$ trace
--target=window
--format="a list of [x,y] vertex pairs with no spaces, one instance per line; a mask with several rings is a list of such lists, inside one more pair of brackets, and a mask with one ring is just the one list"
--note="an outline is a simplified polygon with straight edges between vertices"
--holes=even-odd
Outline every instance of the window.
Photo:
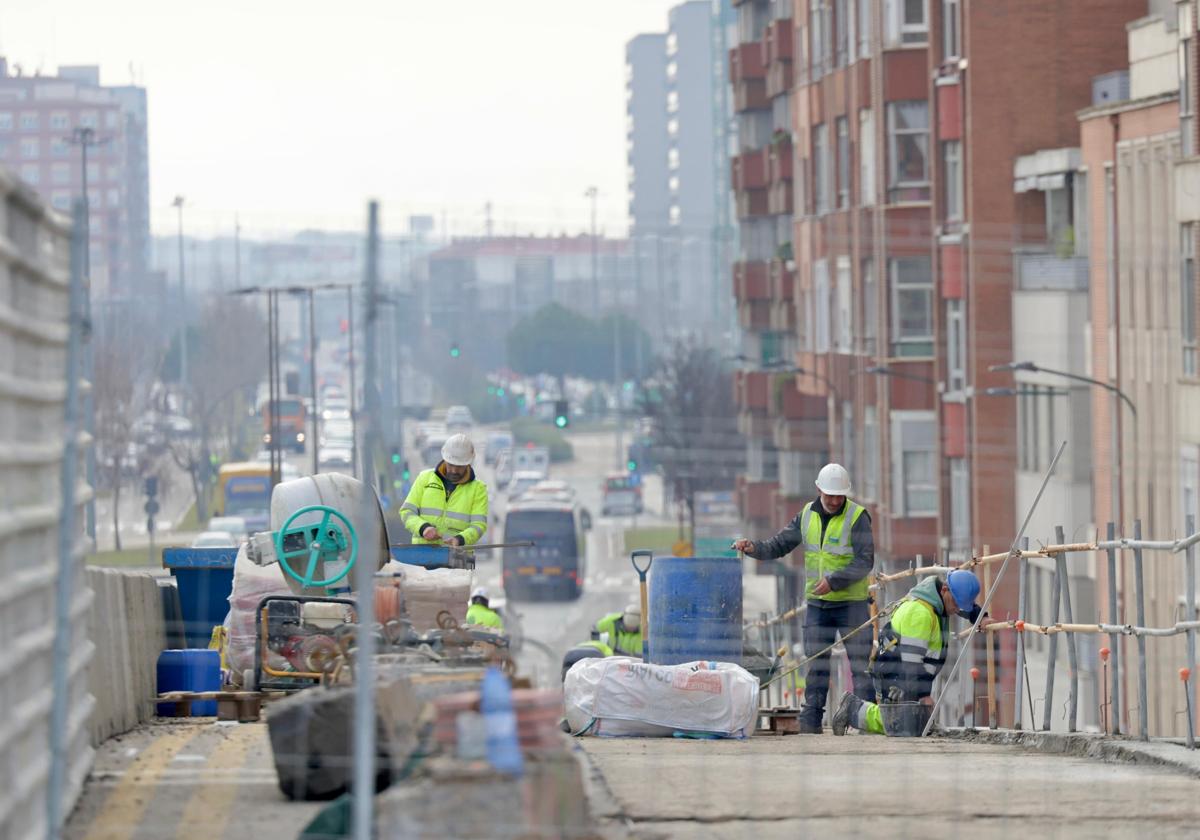
[[1187,376],[1197,377],[1197,277],[1195,253],[1196,224],[1181,226],[1181,257],[1180,261],[1181,313],[1181,330],[1183,353],[1183,373]]
[[963,217],[963,171],[961,155],[961,140],[942,142],[944,177],[943,199],[945,211],[945,220],[950,221],[961,221]]
[[70,193],[63,191],[56,191],[52,193],[51,203],[54,208],[61,211],[66,211],[70,209]]
[[678,35],[674,31],[668,34],[666,41],[666,52],[667,56],[674,56],[678,51]]
[[928,200],[928,168],[928,103],[922,100],[890,102],[887,107],[889,143],[889,178],[890,196],[891,200]]
[[0,139],[0,158],[3,158],[7,156],[11,147],[11,142],[7,139]]
[[962,458],[950,458],[949,466],[950,492],[949,496],[950,516],[950,550],[960,554],[955,559],[966,559],[965,555],[970,549],[970,477],[966,459]]
[[[1193,523],[1200,523],[1200,447],[1188,443],[1181,448],[1180,468],[1181,472],[1181,515],[1180,522],[1186,525],[1188,516],[1193,517]],[[1195,620],[1195,616],[1189,616],[1187,620]],[[1195,532],[1195,524],[1189,531]]]
[[105,121],[107,129],[115,129],[118,125],[118,114],[115,110],[111,110],[105,113]]
[[1180,37],[1177,64],[1179,76],[1180,127],[1182,142],[1182,155],[1188,157],[1196,154],[1194,131],[1195,118],[1196,92],[1192,83],[1192,76],[1194,59],[1193,50],[1195,35],[1195,24],[1192,18],[1192,3],[1178,5],[1178,20]]
[[852,402],[847,401],[842,403],[841,409],[842,415],[841,432],[841,462],[851,476],[855,476],[857,469],[857,436],[858,426],[855,421],[854,406]]
[[86,111],[80,114],[79,121],[80,126],[94,129],[98,127],[98,114],[94,111]]
[[837,317],[836,348],[837,352],[847,354],[852,352],[853,340],[852,281],[850,259],[846,257],[838,257],[836,283]]
[[926,0],[884,0],[885,32],[885,41],[888,46],[924,45],[928,40],[928,34]]
[[676,61],[672,60],[667,65],[666,71],[668,79],[673,81],[676,79],[678,71],[678,65]]
[[866,58],[870,53],[870,41],[873,21],[872,14],[872,0],[857,0],[858,9],[857,20],[858,52],[859,58]]
[[89,166],[87,174],[87,183],[90,185],[95,185],[102,179],[102,169],[98,166]]
[[20,144],[21,156],[27,158],[37,158],[40,154],[40,145],[38,139],[34,138],[23,138]]
[[667,109],[668,113],[676,113],[679,109],[679,93],[673,90],[668,93],[667,100]]
[[876,186],[875,162],[876,154],[873,111],[869,108],[859,110],[859,138],[858,142],[859,170],[860,204],[864,206],[873,206]]
[[811,64],[812,79],[819,79],[828,68],[830,43],[829,21],[830,11],[828,5],[829,0],[813,0],[810,7]]
[[679,153],[677,148],[671,148],[668,152],[668,165],[670,169],[679,169]]
[[70,169],[69,164],[63,163],[54,163],[51,168],[51,183],[58,185],[67,184],[70,180]]
[[64,112],[55,112],[50,115],[50,128],[56,130],[66,130],[69,126],[69,122],[68,115]]
[[4,131],[7,132],[12,130],[14,124],[12,112],[0,112],[0,131]]
[[38,185],[40,180],[39,168],[35,165],[26,165],[21,167],[20,176],[22,180],[31,185]]
[[667,127],[667,135],[674,136],[678,135],[679,129],[679,122],[677,118],[672,117],[672,118],[668,120]]
[[827,126],[823,124],[816,126],[813,130],[813,175],[815,212],[820,215],[829,212],[831,196]]
[[835,48],[835,67],[844,67],[848,63],[850,45],[848,19],[851,0],[835,0],[834,18]]
[[39,129],[39,119],[37,113],[22,113],[20,116],[20,128],[24,131],[35,131]]
[[961,57],[959,28],[960,16],[960,0],[942,0],[942,61]]
[[872,501],[879,499],[880,445],[880,441],[877,410],[875,406],[865,406],[863,410],[863,441],[862,494],[863,500]]
[[65,157],[69,155],[70,149],[68,142],[64,138],[58,137],[52,137],[50,141],[50,152],[53,157]]
[[878,307],[877,288],[873,258],[867,258],[862,261],[861,271],[862,297],[862,323],[860,333],[862,337],[862,353],[872,357],[876,352]]
[[931,274],[931,262],[929,257],[906,257],[889,260],[889,268],[891,291],[891,325],[892,355],[899,357],[927,357],[933,355],[933,286]]
[[837,175],[838,185],[837,204],[838,208],[848,208],[850,204],[851,187],[850,182],[850,142],[848,120],[844,117],[838,117],[835,122],[837,137]]
[[893,411],[892,416],[893,486],[893,506],[900,516],[936,516],[938,502],[936,456],[936,424],[934,412],[924,411]]
[[962,392],[966,386],[966,338],[964,308],[962,299],[948,299],[946,303],[947,380],[946,388],[949,393]]
[[1040,473],[1047,467],[1055,449],[1056,428],[1054,400],[1067,393],[1050,387],[1018,382],[1018,466],[1021,470]]
[[107,192],[107,200],[109,208],[116,208],[120,206],[120,191],[117,189],[109,189]]
[[818,353],[828,353],[830,349],[830,293],[828,264],[826,260],[819,260],[813,264],[814,325],[814,350]]

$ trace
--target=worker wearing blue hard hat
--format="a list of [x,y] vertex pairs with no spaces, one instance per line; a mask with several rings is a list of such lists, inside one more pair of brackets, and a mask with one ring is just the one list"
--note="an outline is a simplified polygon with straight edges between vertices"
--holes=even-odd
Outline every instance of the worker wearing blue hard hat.
[[[896,609],[881,632],[872,670],[878,697],[882,703],[918,702],[932,706],[931,692],[935,678],[945,663],[950,641],[949,618],[957,615],[972,623],[979,619],[980,608],[975,602],[980,592],[979,579],[970,571],[958,569],[951,572],[945,580],[931,576],[913,588]],[[843,735],[847,727],[878,734],[885,734],[880,706],[848,693],[843,695],[832,720],[834,735]],[[991,620],[985,617],[979,623],[985,627]]]

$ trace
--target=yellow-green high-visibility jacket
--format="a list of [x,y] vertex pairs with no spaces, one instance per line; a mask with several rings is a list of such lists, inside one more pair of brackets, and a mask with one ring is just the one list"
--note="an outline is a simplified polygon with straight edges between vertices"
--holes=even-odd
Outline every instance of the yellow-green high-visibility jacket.
[[621,655],[640,657],[642,653],[642,644],[643,640],[641,631],[630,631],[626,629],[623,620],[624,612],[617,612],[606,615],[596,622],[594,634],[599,634],[602,638],[606,635],[615,651]]
[[492,627],[503,631],[503,622],[498,613],[489,607],[479,603],[474,603],[469,606],[465,619],[465,624],[471,624]]
[[444,540],[460,535],[467,546],[477,543],[487,529],[489,508],[487,487],[471,470],[466,481],[457,485],[444,478],[436,468],[423,471],[417,475],[405,501],[400,508],[400,519],[413,536],[413,544],[428,544],[432,542],[421,537],[421,532],[426,525],[434,525]]
[[930,577],[915,586],[897,608],[880,634],[879,645],[873,668],[886,696],[888,689],[894,686],[902,691],[904,700],[915,701],[931,694],[934,681],[945,661],[949,638],[949,622],[939,592],[940,581],[935,577]]
[[[767,560],[783,557],[798,547],[804,550],[806,600],[824,603],[834,603],[867,600],[869,593],[868,578],[874,563],[874,548],[870,516],[862,506],[847,498],[838,514],[828,516],[823,528],[823,516],[813,506],[820,504],[819,499],[807,503],[785,528],[772,538],[755,542],[751,557]],[[813,595],[813,589],[823,577],[829,581],[831,591],[821,596]]]

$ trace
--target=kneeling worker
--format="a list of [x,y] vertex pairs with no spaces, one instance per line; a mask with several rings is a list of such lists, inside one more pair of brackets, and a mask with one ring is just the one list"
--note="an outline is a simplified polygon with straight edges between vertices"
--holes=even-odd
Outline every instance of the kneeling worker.
[[628,604],[622,612],[615,612],[607,615],[598,620],[592,634],[594,640],[601,635],[607,635],[614,652],[619,656],[641,657],[643,636],[641,628],[641,610],[639,604]]
[[[932,705],[931,696],[934,680],[945,663],[949,645],[949,617],[957,614],[973,624],[981,609],[974,602],[980,591],[980,583],[972,572],[960,569],[951,572],[947,578],[929,577],[913,588],[892,615],[880,634],[873,672],[878,695],[884,703],[915,702]],[[843,735],[848,726],[870,733],[885,734],[879,705],[845,692],[831,721],[834,735]],[[993,622],[986,616],[979,624],[983,627]]]
[[483,587],[478,587],[471,593],[470,604],[465,619],[465,623],[495,628],[500,631],[504,630],[503,620],[497,612],[489,607],[490,602],[487,589]]
[[565,678],[568,672],[574,664],[584,659],[609,657],[614,655],[614,651],[610,645],[607,633],[600,633],[599,637],[576,645],[567,651],[563,658],[561,674],[561,678],[565,683]]

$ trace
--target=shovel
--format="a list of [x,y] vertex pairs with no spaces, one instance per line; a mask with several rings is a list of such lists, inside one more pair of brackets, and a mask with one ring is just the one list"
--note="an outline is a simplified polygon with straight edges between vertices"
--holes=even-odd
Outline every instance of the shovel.
[[[646,576],[652,564],[653,554],[651,550],[635,550],[631,556],[632,565],[639,577],[641,610],[642,614],[641,623],[643,640],[642,645],[642,656],[643,662],[648,662],[648,600]],[[638,561],[639,556],[646,558],[645,567],[639,566]]]

